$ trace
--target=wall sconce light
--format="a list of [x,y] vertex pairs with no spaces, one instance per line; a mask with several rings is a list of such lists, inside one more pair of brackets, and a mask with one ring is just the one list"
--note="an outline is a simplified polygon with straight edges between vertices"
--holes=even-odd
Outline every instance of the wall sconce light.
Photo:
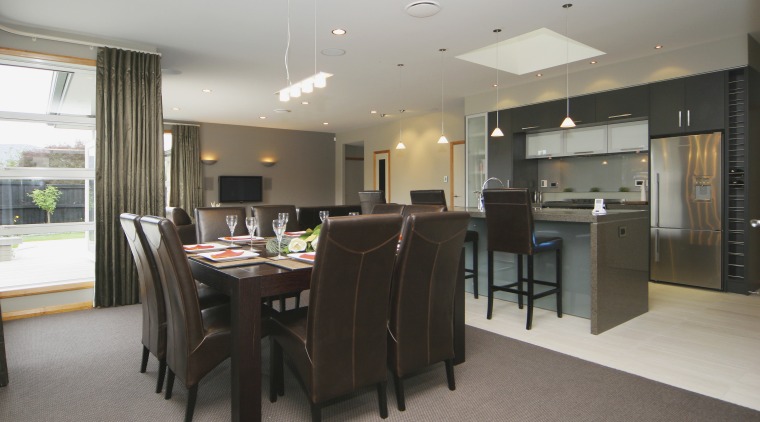
[[263,166],[267,167],[271,167],[278,163],[277,162],[276,159],[272,158],[262,158],[260,162]]
[[211,165],[215,164],[218,160],[217,159],[203,158],[202,157],[201,162],[205,165]]

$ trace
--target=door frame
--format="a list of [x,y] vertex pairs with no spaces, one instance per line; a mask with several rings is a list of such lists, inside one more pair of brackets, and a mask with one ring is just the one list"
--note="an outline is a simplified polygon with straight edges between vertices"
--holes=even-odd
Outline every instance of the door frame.
[[[449,153],[450,157],[449,162],[449,172],[450,192],[449,196],[450,204],[449,208],[452,209],[454,208],[455,177],[454,174],[454,147],[457,145],[464,145],[466,141],[462,140],[455,141],[449,142]],[[465,183],[465,190],[464,194],[466,195],[466,180]],[[466,159],[463,165],[466,169]],[[465,152],[465,160],[466,158],[466,150]],[[466,203],[466,196],[465,198],[465,205]],[[465,177],[466,175],[466,170],[465,171]]]
[[385,195],[386,199],[386,202],[390,202],[391,194],[391,159],[390,150],[380,150],[373,152],[373,189],[378,189],[378,171],[377,167],[378,155],[387,155],[386,175],[387,179],[387,183]]

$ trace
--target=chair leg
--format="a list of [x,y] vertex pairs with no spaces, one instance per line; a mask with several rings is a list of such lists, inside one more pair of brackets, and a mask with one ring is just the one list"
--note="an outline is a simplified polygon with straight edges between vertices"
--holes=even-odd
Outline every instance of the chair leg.
[[393,374],[394,382],[395,394],[396,392],[397,407],[399,411],[405,411],[405,397],[404,393],[403,380],[399,377]]
[[313,404],[312,402],[311,407],[312,422],[321,422],[321,405],[319,404]]
[[557,315],[561,318],[563,314],[562,309],[562,268],[561,249],[557,249],[556,254],[556,274],[557,294],[556,292],[557,300]]
[[528,271],[527,290],[528,288],[527,297],[528,305],[527,315],[526,330],[530,330],[532,326],[533,311],[534,293],[534,268],[533,255],[528,255],[527,259],[528,261]]
[[[517,286],[518,290],[523,291],[523,280],[524,276],[523,267],[523,256],[519,254],[516,255],[517,265]],[[523,295],[518,293],[518,305],[519,309],[523,309]]]
[[140,373],[145,373],[146,371],[149,355],[149,351],[147,347],[143,345],[142,357],[140,369]]
[[296,294],[295,299],[295,309],[301,308],[300,307],[300,292]]
[[171,368],[168,368],[168,374],[166,382],[165,400],[166,399],[167,400],[171,399],[172,395],[173,387],[175,376],[175,375]]
[[487,258],[487,282],[488,286],[487,311],[487,319],[491,320],[493,308],[493,285],[494,281],[493,260],[493,251],[489,250]]
[[273,337],[269,336],[270,350],[270,371],[269,394],[269,399],[271,403],[275,403],[277,400],[277,390],[279,383],[277,379],[277,353],[275,349],[277,348],[276,342]]
[[186,407],[185,422],[191,422],[193,418],[194,408],[196,403],[198,386],[197,384],[189,389],[188,394],[188,399]]
[[448,359],[444,361],[445,365],[446,372],[448,384],[448,388],[452,391],[456,390],[455,376],[454,375],[453,361],[452,359]]
[[387,398],[387,382],[380,382],[377,386],[378,398],[380,415],[382,419],[386,419],[388,417]]
[[279,298],[280,308],[280,312],[284,312],[286,309],[286,300],[285,296],[280,296]]
[[165,358],[159,361],[159,367],[158,378],[156,388],[156,393],[161,393],[163,387],[166,371],[167,366]]
[[474,299],[478,299],[479,295],[478,294],[478,283],[479,285],[478,276],[478,242],[476,238],[472,243],[473,244],[472,255],[472,266],[474,278],[473,276],[473,281]]

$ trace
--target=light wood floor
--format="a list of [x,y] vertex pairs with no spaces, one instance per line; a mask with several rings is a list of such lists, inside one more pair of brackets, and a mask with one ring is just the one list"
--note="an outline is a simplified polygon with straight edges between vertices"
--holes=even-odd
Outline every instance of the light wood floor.
[[755,409],[760,410],[760,297],[708,291],[699,289],[650,283],[650,311],[644,315],[597,336],[589,334],[589,320],[566,315],[560,319],[555,313],[539,309],[535,311],[532,331],[525,330],[525,310],[519,310],[516,303],[495,300],[492,321],[485,318],[487,301],[483,295],[477,301],[468,293],[466,301],[466,324],[492,332],[702,394]]

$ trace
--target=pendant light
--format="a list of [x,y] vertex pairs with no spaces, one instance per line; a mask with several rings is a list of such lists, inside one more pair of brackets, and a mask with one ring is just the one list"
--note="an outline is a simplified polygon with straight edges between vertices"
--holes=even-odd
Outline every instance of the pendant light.
[[571,118],[569,112],[569,49],[568,26],[568,21],[569,9],[573,5],[569,3],[561,6],[566,9],[566,34],[565,32],[566,40],[566,116],[560,126],[562,128],[572,128],[576,126],[574,122]]
[[[402,120],[401,116],[405,110],[403,109],[399,109],[399,140],[397,145],[395,149],[399,150],[406,149],[406,147],[402,140]],[[401,98],[403,89],[402,84],[401,71],[404,65],[405,64],[399,64],[397,65],[399,77],[399,101]]]
[[493,31],[496,35],[497,42],[496,43],[496,108],[496,126],[492,133],[491,132],[491,137],[503,137],[504,135],[502,131],[499,127],[499,113],[498,109],[499,97],[499,64],[500,60],[499,53],[500,46],[499,45],[499,34],[501,31],[501,29],[494,29]]
[[446,49],[442,48],[438,50],[441,52],[441,66],[440,64],[441,72],[441,135],[437,143],[440,144],[448,144],[449,142],[444,133],[444,70],[443,66],[444,62],[443,60]]

